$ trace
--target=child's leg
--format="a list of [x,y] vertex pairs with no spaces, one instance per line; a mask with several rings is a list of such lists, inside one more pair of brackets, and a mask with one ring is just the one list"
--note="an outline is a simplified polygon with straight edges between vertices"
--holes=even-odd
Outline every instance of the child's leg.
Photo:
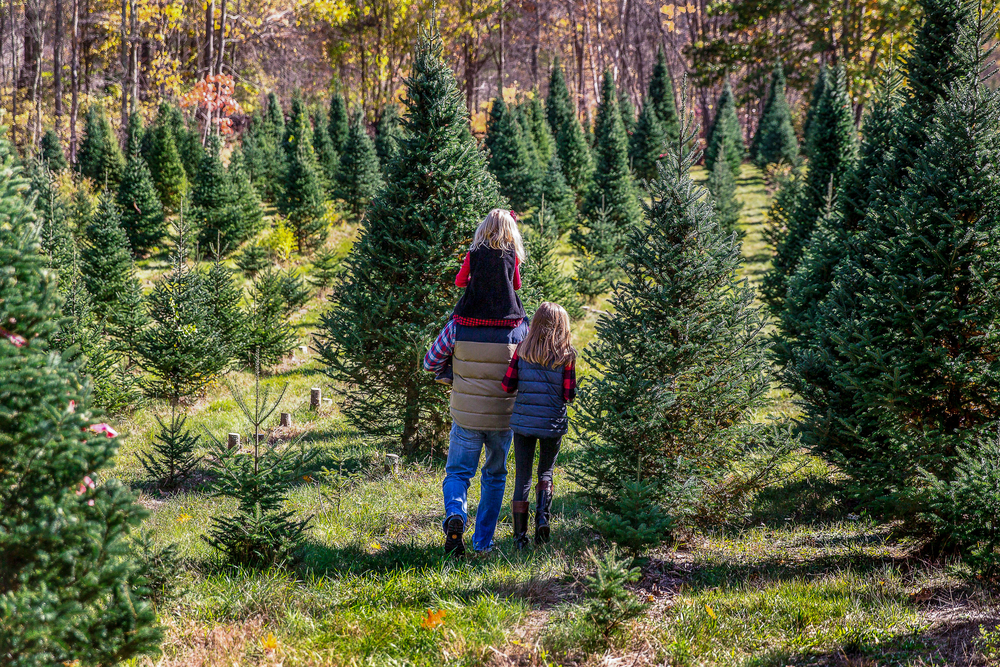
[[513,488],[511,507],[512,516],[514,544],[519,549],[525,548],[528,544],[527,532],[528,526],[529,508],[528,495],[530,490],[532,469],[535,449],[536,439],[514,433],[513,442],[515,457],[515,480]]
[[538,472],[538,481],[536,495],[536,519],[535,544],[542,544],[549,541],[550,529],[550,511],[553,495],[553,486],[552,482],[554,465],[560,448],[561,437],[540,439],[540,446]]

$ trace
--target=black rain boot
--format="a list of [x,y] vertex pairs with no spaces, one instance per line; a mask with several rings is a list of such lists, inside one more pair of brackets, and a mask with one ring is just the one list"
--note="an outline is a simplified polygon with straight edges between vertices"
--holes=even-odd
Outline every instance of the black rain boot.
[[449,517],[446,523],[446,538],[444,550],[446,556],[452,556],[458,558],[463,558],[465,554],[465,548],[463,536],[465,524],[460,515],[454,515]]
[[512,511],[513,533],[514,546],[518,550],[523,550],[528,546],[529,542],[526,534],[528,528],[529,506],[529,502],[511,501]]
[[535,533],[534,538],[535,545],[542,545],[548,543],[550,539],[550,511],[552,500],[552,481],[543,481],[538,483],[536,495]]

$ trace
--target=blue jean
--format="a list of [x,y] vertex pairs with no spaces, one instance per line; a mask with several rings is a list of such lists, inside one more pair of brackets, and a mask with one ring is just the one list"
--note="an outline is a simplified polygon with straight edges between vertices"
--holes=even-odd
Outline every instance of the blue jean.
[[504,431],[471,431],[453,423],[447,460],[445,477],[442,486],[445,508],[445,520],[456,515],[461,516],[464,522],[468,522],[467,495],[471,480],[475,475],[483,447],[486,447],[486,458],[482,466],[480,502],[477,511],[475,532],[473,538],[473,549],[477,551],[489,550],[493,545],[493,539],[503,500],[507,473],[506,461],[512,440],[512,433],[509,429]]

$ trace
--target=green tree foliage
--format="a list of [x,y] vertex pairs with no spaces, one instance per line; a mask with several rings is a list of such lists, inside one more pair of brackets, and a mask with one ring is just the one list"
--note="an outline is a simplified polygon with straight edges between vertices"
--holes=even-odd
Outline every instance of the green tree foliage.
[[716,105],[716,112],[712,124],[706,137],[706,146],[704,157],[706,169],[711,172],[717,159],[726,159],[733,173],[738,175],[745,151],[742,131],[737,114],[736,103],[733,92],[727,80]]
[[347,103],[343,94],[339,91],[332,94],[329,108],[328,121],[328,132],[334,149],[338,154],[342,154],[349,138],[350,130],[350,119]]
[[84,130],[77,153],[75,168],[79,174],[92,180],[96,188],[116,189],[125,166],[125,160],[103,106],[97,103],[91,103],[85,115]]
[[583,613],[584,618],[599,631],[605,641],[622,629],[623,624],[641,615],[647,607],[627,588],[627,584],[638,582],[642,574],[638,567],[630,567],[629,558],[619,560],[616,550],[612,549],[599,559],[591,550],[587,554],[595,568],[595,573],[585,579],[587,586],[587,599],[584,604]]
[[357,112],[352,121],[347,141],[340,159],[340,167],[337,173],[335,191],[337,198],[344,202],[353,220],[358,220],[362,218],[369,203],[382,186],[382,174],[374,144],[368,134],[362,115]]
[[81,254],[81,270],[87,290],[93,300],[94,305],[109,312],[115,309],[120,294],[124,292],[128,283],[134,276],[134,264],[129,248],[128,237],[122,227],[118,209],[109,193],[105,192],[101,197],[99,205],[84,233]]
[[750,158],[760,168],[773,164],[782,163],[794,165],[798,162],[798,144],[792,123],[791,114],[785,94],[786,83],[783,69],[780,64],[775,66],[760,122],[753,139],[750,151]]
[[563,273],[556,255],[556,244],[558,237],[558,227],[554,216],[544,206],[535,214],[535,224],[525,229],[525,241],[528,258],[521,270],[525,294],[532,294],[536,298],[525,300],[525,308],[532,313],[541,301],[548,301],[562,305],[573,319],[581,319],[584,314],[583,308],[570,277]]
[[738,223],[742,204],[736,197],[737,183],[729,164],[727,160],[717,160],[712,171],[709,175],[707,186],[716,206],[716,220],[723,233],[741,235]]
[[[293,99],[292,111],[286,129],[284,144],[287,169],[284,178],[279,208],[287,217],[295,233],[299,251],[303,252],[307,249],[317,247],[325,239],[327,228],[324,218],[325,208],[325,199],[319,167],[310,141],[311,129],[300,98]],[[341,156],[340,170],[345,168],[345,156]]]
[[171,123],[172,114],[169,104],[163,102],[160,106],[156,121],[147,134],[147,150],[145,156],[150,173],[162,206],[170,211],[179,212],[182,200],[188,190],[188,178],[176,143],[174,129]]
[[531,98],[524,106],[525,116],[531,131],[531,137],[533,141],[541,164],[548,165],[556,151],[555,140],[544,110],[540,94],[536,89],[533,93]]
[[608,541],[625,549],[635,557],[650,548],[663,542],[673,528],[673,519],[660,504],[660,496],[656,482],[639,480],[631,481],[625,480],[614,503],[590,513],[585,517],[594,530]]
[[231,154],[228,175],[234,198],[233,213],[237,233],[235,238],[228,239],[228,246],[224,250],[231,251],[241,242],[254,236],[265,227],[264,213],[259,194],[251,182],[246,158],[241,147],[235,147]]
[[803,124],[804,149],[807,156],[810,149],[811,139],[810,140],[814,120],[820,105],[825,96],[830,79],[830,71],[828,67],[822,67],[817,75],[810,93],[808,106]]
[[577,200],[581,201],[588,188],[593,167],[589,146],[584,132],[576,115],[565,80],[565,75],[560,61],[556,57],[551,74],[546,110],[550,128],[555,137],[556,150],[561,162],[565,179],[577,195]]
[[238,222],[235,218],[233,205],[235,199],[231,184],[221,158],[221,146],[218,138],[213,134],[201,159],[192,190],[189,219],[193,221],[197,229],[199,244],[206,247],[215,242],[220,235],[225,243],[230,243],[230,238],[236,236]]
[[189,182],[196,178],[205,152],[197,126],[196,121],[186,119],[180,108],[176,106],[169,106],[170,115],[169,119],[172,129],[176,147]]
[[126,137],[125,156],[129,156],[137,152],[141,152],[146,140],[145,136],[146,132],[141,115],[136,112],[129,115]]
[[119,295],[115,309],[107,318],[107,333],[115,343],[110,348],[115,352],[122,355],[126,370],[131,370],[136,342],[149,321],[142,286],[136,275],[133,267],[131,278],[125,285],[125,290]]
[[514,109],[508,107],[500,97],[493,101],[485,144],[489,152],[489,168],[499,184],[500,191],[515,211],[523,211],[539,200],[539,174],[535,163],[531,158],[526,140]]
[[592,301],[598,296],[608,291],[621,276],[620,264],[622,248],[626,238],[622,230],[612,219],[607,208],[603,206],[572,231],[571,241],[579,256],[576,263],[576,286],[577,292]]
[[314,151],[324,179],[328,186],[332,184],[336,176],[339,165],[340,156],[334,148],[329,134],[327,117],[325,111],[320,108],[315,108],[311,114],[313,129],[312,135]]
[[130,493],[106,471],[113,466],[119,439],[91,430],[101,415],[91,408],[88,382],[80,371],[80,362],[58,352],[51,344],[62,317],[54,274],[45,270],[45,259],[39,252],[36,223],[23,195],[27,185],[11,162],[9,150],[0,149],[0,266],[5,267],[0,282],[0,376],[4,379],[0,400],[0,563],[0,652],[6,664],[18,667],[47,667],[79,660],[82,664],[116,664],[141,655],[157,656],[161,635],[154,612],[143,598],[143,572],[130,555],[129,532],[145,515]]
[[631,135],[635,128],[637,122],[635,109],[630,96],[624,88],[618,92],[618,105],[622,120],[623,125],[626,131],[627,135]]
[[235,262],[248,278],[252,279],[261,271],[272,264],[273,259],[268,249],[259,244],[250,244],[244,248],[242,252],[236,257]]
[[117,193],[117,204],[121,212],[121,223],[127,235],[132,252],[137,255],[142,255],[160,240],[166,231],[164,212],[149,169],[136,144],[131,153]]
[[285,130],[285,123],[282,109],[276,95],[270,93],[263,117],[255,116],[248,131],[243,138],[243,150],[245,154],[248,174],[260,197],[272,202],[279,201],[283,183],[285,168],[285,154],[281,146]]
[[655,110],[668,145],[672,145],[676,142],[679,135],[679,123],[675,99],[673,82],[667,64],[665,55],[661,47],[658,52],[650,82],[645,104],[651,101]]
[[553,220],[560,234],[574,228],[577,222],[577,212],[573,190],[567,184],[562,171],[562,166],[557,154],[553,153],[544,175],[541,187],[542,201]]
[[404,102],[407,107],[399,158],[391,164],[385,189],[369,208],[361,235],[347,259],[348,272],[338,290],[338,303],[323,315],[317,341],[328,375],[344,382],[348,396],[343,409],[349,420],[367,433],[400,438],[403,448],[411,451],[439,444],[447,437],[447,395],[420,366],[427,342],[431,341],[455,304],[454,267],[475,227],[500,200],[496,182],[486,169],[485,157],[468,138],[467,108],[454,76],[445,61],[440,35],[434,32],[417,44]]
[[35,212],[41,223],[40,237],[41,251],[48,259],[48,267],[60,270],[74,262],[76,251],[76,244],[71,225],[70,215],[71,203],[61,191],[57,174],[51,171],[44,160],[36,159],[29,162],[30,193],[35,197]]
[[398,144],[402,134],[399,111],[399,106],[395,103],[386,105],[382,110],[376,125],[375,147],[379,162],[384,172],[388,170],[388,163],[398,155]]
[[647,98],[642,108],[635,128],[630,138],[629,147],[629,155],[632,169],[636,177],[643,180],[651,180],[657,177],[657,164],[666,149],[667,139],[652,102]]
[[240,307],[243,294],[241,289],[236,284],[233,277],[233,271],[222,263],[222,257],[217,251],[213,262],[203,277],[206,296],[205,308],[206,312],[205,325],[212,328],[216,333],[228,359],[235,359],[244,347],[244,315]]
[[68,165],[58,135],[54,130],[50,128],[46,131],[41,140],[40,145],[40,156],[49,170],[55,172],[68,168]]
[[242,335],[243,345],[238,361],[246,368],[266,368],[278,363],[295,345],[297,341],[293,331],[288,323],[287,312],[287,304],[278,272],[267,270],[257,275],[252,285],[247,305],[244,311],[245,330]]
[[765,403],[769,386],[763,314],[754,305],[754,290],[736,276],[742,262],[739,246],[716,225],[714,206],[703,190],[692,183],[689,173],[697,153],[686,149],[697,130],[685,130],[677,144],[671,147],[658,180],[651,184],[646,226],[636,229],[626,247],[623,263],[625,279],[617,283],[606,313],[597,322],[597,339],[585,354],[595,371],[594,378],[582,387],[576,416],[583,447],[572,473],[599,517],[619,516],[617,534],[638,534],[639,524],[650,518],[648,510],[633,518],[625,512],[641,494],[626,489],[629,483],[643,484],[642,494],[678,524],[684,521],[697,503],[711,502],[711,490],[761,438],[763,425],[754,423],[756,413]]
[[187,417],[177,412],[176,406],[172,406],[170,422],[164,422],[159,415],[154,415],[159,427],[158,433],[154,436],[151,451],[136,453],[149,478],[161,488],[167,490],[176,489],[189,477],[202,458],[196,454],[200,439],[199,435],[193,435],[185,426]]

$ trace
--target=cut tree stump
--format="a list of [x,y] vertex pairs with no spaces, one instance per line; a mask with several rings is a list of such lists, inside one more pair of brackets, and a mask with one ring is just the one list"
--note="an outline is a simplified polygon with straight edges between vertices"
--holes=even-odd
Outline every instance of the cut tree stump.
[[322,401],[322,392],[321,388],[317,387],[312,387],[310,393],[310,409],[318,411],[321,405]]
[[280,413],[280,418],[279,425],[282,427],[290,427],[292,424],[292,418],[290,413]]
[[240,435],[237,433],[228,433],[228,447],[230,450],[238,448],[240,445]]

